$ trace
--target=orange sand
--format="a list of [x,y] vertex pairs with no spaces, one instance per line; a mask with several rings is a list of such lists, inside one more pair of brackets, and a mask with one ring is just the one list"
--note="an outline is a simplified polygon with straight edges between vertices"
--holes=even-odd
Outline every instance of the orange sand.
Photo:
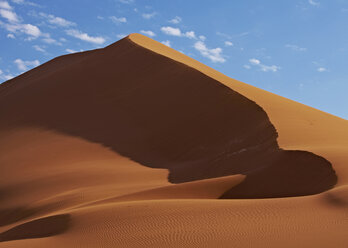
[[348,121],[336,117],[232,79],[164,45],[139,34],[132,34],[126,38],[106,48],[59,57],[18,77],[0,85],[0,247],[241,247],[348,247],[348,166]]

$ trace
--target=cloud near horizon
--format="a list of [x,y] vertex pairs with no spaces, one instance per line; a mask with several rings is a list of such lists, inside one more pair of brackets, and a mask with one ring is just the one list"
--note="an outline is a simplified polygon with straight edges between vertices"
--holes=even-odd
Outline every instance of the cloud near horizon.
[[[273,65],[269,66],[269,65],[262,64],[260,60],[253,58],[251,59],[249,59],[250,64],[254,66],[258,66],[259,67],[261,71],[265,72],[269,72],[269,71],[273,72],[277,72],[280,68],[279,66]],[[248,65],[243,66],[248,69],[252,68]]]
[[211,49],[207,48],[207,47],[203,41],[198,41],[194,44],[194,48],[198,51],[199,51],[202,56],[207,58],[211,60],[211,61],[215,63],[220,62],[218,63],[223,63],[226,61],[222,54],[222,49],[218,47],[216,48]]
[[163,26],[162,28],[161,26],[161,31],[165,34],[173,36],[182,37],[186,37],[192,39],[196,39],[196,36],[194,31],[188,31],[184,33],[178,28],[176,28],[168,26]]
[[19,70],[23,72],[28,70],[30,68],[35,67],[41,64],[40,63],[38,60],[28,61],[24,61],[21,59],[16,59],[14,62],[17,66]]
[[66,34],[81,40],[92,43],[96,44],[100,44],[98,45],[105,43],[105,39],[103,37],[99,36],[91,36],[86,33],[84,33],[78,30],[74,29],[68,29],[70,30],[66,30]]
[[149,30],[142,30],[139,32],[150,37],[153,37],[157,35],[153,32],[154,31]]

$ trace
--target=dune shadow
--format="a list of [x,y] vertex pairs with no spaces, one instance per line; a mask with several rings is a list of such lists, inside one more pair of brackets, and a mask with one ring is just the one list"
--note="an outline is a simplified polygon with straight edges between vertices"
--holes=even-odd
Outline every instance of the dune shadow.
[[18,225],[0,234],[0,242],[25,239],[41,238],[48,237],[64,233],[69,227],[70,219],[70,214],[62,214],[60,215],[56,215],[38,219]]
[[[16,83],[23,86],[19,91],[14,87],[8,89],[0,101],[0,105],[4,106],[0,127],[13,126],[23,126],[44,127],[99,143],[145,166],[168,169],[170,173],[168,179],[172,184],[235,174],[247,175],[246,180],[223,195],[222,198],[256,198],[298,196],[319,193],[329,189],[336,184],[337,177],[330,163],[322,157],[306,151],[288,151],[280,149],[277,142],[277,132],[266,113],[259,105],[215,80],[194,69],[138,46],[126,38],[115,44],[84,57],[83,62],[79,61],[54,70],[54,63],[50,62],[40,67],[42,74],[29,72],[24,79],[18,78]],[[44,74],[45,65],[51,73]],[[69,55],[59,59],[69,60]]]
[[0,210],[0,227],[8,225],[24,219],[29,217],[35,214],[36,212],[36,210],[34,209],[30,209],[23,206],[21,207],[1,209]]

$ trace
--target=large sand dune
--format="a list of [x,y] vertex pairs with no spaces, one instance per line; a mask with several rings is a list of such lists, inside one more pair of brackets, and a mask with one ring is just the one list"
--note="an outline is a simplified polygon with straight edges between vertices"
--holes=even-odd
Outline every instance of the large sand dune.
[[348,121],[336,117],[232,79],[170,48],[139,34],[134,34],[105,48],[56,58],[0,86],[0,247],[251,247],[348,247]]

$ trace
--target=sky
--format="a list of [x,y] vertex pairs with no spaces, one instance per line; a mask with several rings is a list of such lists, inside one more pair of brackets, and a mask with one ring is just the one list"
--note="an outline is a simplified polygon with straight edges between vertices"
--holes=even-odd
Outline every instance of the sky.
[[348,0],[245,0],[241,1],[221,0],[97,0],[61,0],[57,1],[37,0],[0,0],[0,83],[17,76],[22,73],[61,55],[104,47],[132,33],[141,33],[167,45],[233,78],[324,111],[343,118],[348,119],[348,41]]

